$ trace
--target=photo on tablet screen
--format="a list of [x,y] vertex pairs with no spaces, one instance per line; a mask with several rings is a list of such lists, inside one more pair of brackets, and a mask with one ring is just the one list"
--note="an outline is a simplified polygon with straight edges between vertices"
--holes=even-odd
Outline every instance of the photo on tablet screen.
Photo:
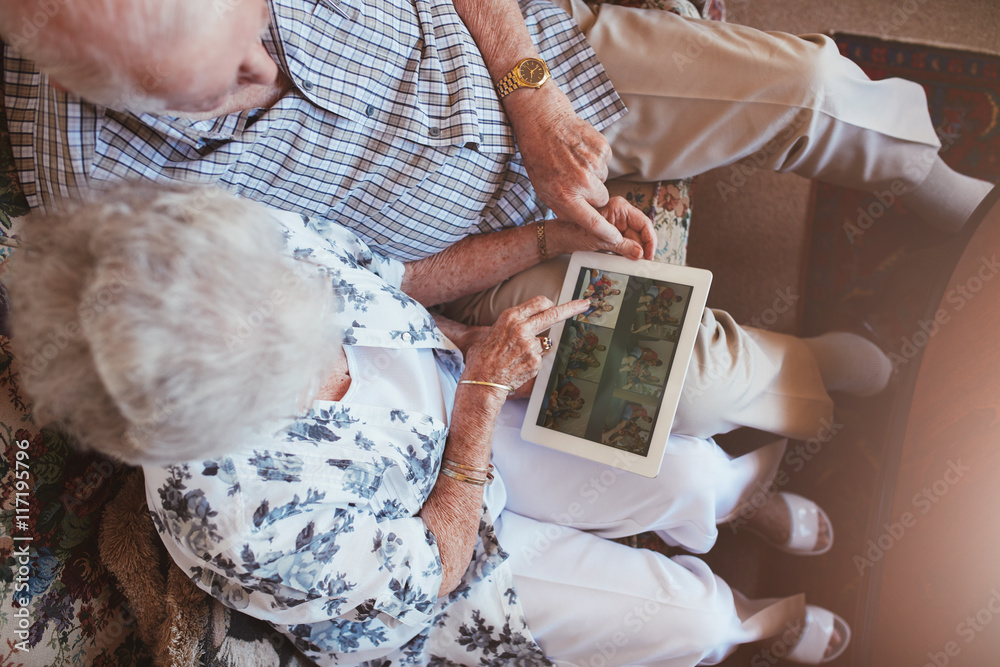
[[592,302],[589,309],[576,317],[576,321],[604,327],[615,327],[621,312],[621,308],[629,276],[622,274],[596,269],[583,269],[581,273],[580,281],[574,298],[587,298]]
[[677,327],[682,320],[686,308],[685,295],[677,293],[673,286],[665,285],[650,285],[639,297],[635,311],[631,332],[639,334],[647,334],[656,337],[663,337],[656,332],[673,330],[675,342]]
[[650,435],[654,419],[659,409],[659,403],[648,398],[633,396],[621,391],[616,391],[608,404],[608,409],[603,428],[601,440],[603,444],[644,456],[648,453]]
[[586,430],[592,418],[592,414],[595,403],[595,396],[598,388],[597,384],[553,373],[553,380],[546,405],[543,408],[540,420],[540,425],[560,432],[579,437],[585,437]]
[[547,390],[547,399],[540,408],[537,425],[641,455],[648,451],[649,435],[655,428],[664,388],[667,384],[682,323],[689,305],[692,286],[583,267],[579,271],[573,298],[591,298],[592,309],[566,324],[557,347]]
[[562,349],[557,354],[557,364],[554,368],[554,372],[578,379],[596,383],[600,381],[614,329],[574,321],[566,323],[568,330],[561,343]]
[[651,339],[639,339],[633,336],[626,340],[634,341],[632,347],[622,359],[616,384],[616,388],[653,397],[660,397],[666,382],[669,360],[672,359],[675,346],[675,342]]

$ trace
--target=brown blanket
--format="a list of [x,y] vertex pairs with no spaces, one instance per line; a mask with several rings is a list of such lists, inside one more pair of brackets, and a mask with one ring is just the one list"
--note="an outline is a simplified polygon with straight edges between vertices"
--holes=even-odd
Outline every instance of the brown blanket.
[[100,529],[100,559],[117,579],[136,618],[140,638],[148,646],[157,666],[184,667],[199,665],[218,667],[257,667],[264,664],[285,667],[305,667],[313,664],[293,647],[290,641],[266,623],[226,607],[193,584],[180,568],[172,562],[156,531],[146,503],[142,470],[131,471],[117,496],[106,507]]

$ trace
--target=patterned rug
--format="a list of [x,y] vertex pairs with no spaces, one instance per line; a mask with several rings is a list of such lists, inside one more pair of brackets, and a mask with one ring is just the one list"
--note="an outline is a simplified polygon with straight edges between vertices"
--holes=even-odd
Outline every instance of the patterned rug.
[[[844,310],[876,318],[890,340],[896,341],[922,311],[923,301],[903,298],[898,303],[886,304],[884,296],[907,282],[909,270],[938,256],[951,237],[925,229],[901,203],[881,207],[877,194],[819,184],[814,192],[813,241],[809,257],[808,298],[804,321],[809,330],[820,331],[833,322],[843,322]],[[933,122],[943,145],[941,156],[954,170],[991,181],[1000,181],[1000,57],[845,34],[834,35],[841,52],[855,62],[873,79],[898,77],[918,82],[925,87]],[[875,314],[889,305],[892,313]]]

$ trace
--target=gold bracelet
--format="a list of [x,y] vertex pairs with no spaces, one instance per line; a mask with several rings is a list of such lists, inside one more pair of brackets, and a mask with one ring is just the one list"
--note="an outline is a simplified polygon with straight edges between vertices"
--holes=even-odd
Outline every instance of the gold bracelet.
[[488,468],[480,468],[464,465],[447,458],[443,458],[443,463],[451,467],[467,471],[488,474],[495,468],[491,463]]
[[488,474],[486,479],[476,478],[465,475],[459,472],[454,471],[442,465],[440,472],[445,475],[462,482],[464,482],[478,486],[484,486],[492,484],[493,478],[492,474]]
[[545,221],[543,220],[537,223],[536,230],[537,244],[539,252],[543,261],[547,261],[549,258],[547,250],[547,244],[545,234]]
[[460,380],[458,384],[466,384],[486,386],[500,388],[505,390],[509,393],[514,393],[514,388],[509,385],[490,382],[481,381],[465,380]]

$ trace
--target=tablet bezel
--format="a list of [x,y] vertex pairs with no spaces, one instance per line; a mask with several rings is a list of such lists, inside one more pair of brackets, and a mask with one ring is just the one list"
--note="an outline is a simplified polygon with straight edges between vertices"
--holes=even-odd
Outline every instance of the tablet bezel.
[[[548,388],[556,357],[554,353],[544,355],[529,402],[521,433],[524,440],[605,464],[647,477],[656,477],[662,464],[663,456],[701,321],[712,279],[711,271],[647,260],[630,260],[617,255],[593,252],[577,252],[572,254],[558,303],[572,301],[582,267],[690,286],[691,293],[668,374],[655,427],[649,438],[649,449],[644,456],[537,425],[542,404],[548,400]],[[549,335],[556,346],[562,339],[565,321],[554,326]]]

